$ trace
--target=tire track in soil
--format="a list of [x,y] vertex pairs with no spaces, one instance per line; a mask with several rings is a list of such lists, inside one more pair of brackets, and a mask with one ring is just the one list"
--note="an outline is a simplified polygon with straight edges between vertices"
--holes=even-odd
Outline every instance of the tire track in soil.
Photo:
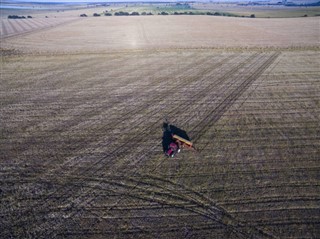
[[[51,200],[50,199],[50,195],[49,197],[44,199],[43,201]],[[69,191],[69,197],[72,197],[73,192],[70,193]],[[26,215],[28,212],[25,212]],[[141,108],[140,110],[142,110]],[[206,59],[207,59],[207,58],[206,57]],[[128,115],[129,115],[129,114],[128,113]]]
[[[197,132],[193,138],[194,143],[198,142],[201,136],[220,119],[223,115],[234,103],[252,84],[278,57],[282,53],[276,52],[261,66],[255,71],[253,75],[251,75],[238,87],[233,91],[214,109],[200,122],[190,131],[193,132]],[[200,150],[199,151],[203,150],[205,147]]]
[[[88,67],[96,65],[97,61],[99,60],[93,61],[89,64],[86,59],[83,59],[79,60],[70,62],[72,63],[66,64],[66,66],[68,70],[66,71],[59,71],[57,70],[61,67],[60,65],[55,67],[55,68],[49,70],[45,73],[44,74],[46,75],[41,75],[42,78],[45,78],[52,77],[58,81],[58,79],[64,78],[66,74],[71,73],[75,74],[74,73],[74,68],[72,67],[74,64],[82,66],[88,66]],[[47,94],[49,90],[47,90],[39,94],[34,95],[34,92],[31,92],[29,97],[28,97],[24,95],[23,99],[14,103],[14,105],[19,105],[20,108],[21,106],[20,102],[23,102],[23,104],[30,104],[31,106],[35,103],[40,102],[44,102],[44,99],[48,98]],[[11,104],[6,107],[4,107],[0,110],[4,113],[6,112],[6,108],[7,108],[12,111],[12,104]],[[37,135],[34,134],[29,137],[25,137],[25,142],[28,142],[28,139],[31,143],[33,138]],[[64,88],[64,86],[59,87],[61,88],[54,87],[54,91]],[[28,126],[29,128],[34,127],[38,124],[36,121],[34,125],[30,125]],[[41,84],[46,85],[46,82],[41,82]],[[38,81],[34,83],[36,85]],[[68,97],[72,98],[72,95]],[[53,90],[51,89],[50,89],[51,92]],[[28,146],[28,143],[24,143],[27,144]]]
[[[143,105],[138,105],[138,107],[129,111],[128,111],[115,123],[110,126],[109,124],[107,128],[104,128],[100,129],[106,132],[110,131],[109,132],[113,130],[115,126],[115,124],[120,124],[128,120],[133,117],[137,114],[145,109],[145,104],[141,104]],[[157,101],[162,99],[167,92],[168,91],[164,91],[163,93],[157,96],[157,98],[153,99],[153,102],[157,102]],[[76,164],[78,164],[78,158],[74,158],[76,159],[73,159],[73,163],[68,165],[63,165],[65,166],[72,167]],[[159,78],[161,79],[157,79],[156,82],[151,82],[150,84],[151,86],[156,83],[158,83],[161,81],[163,81],[163,79]],[[208,60],[207,58],[206,58],[199,61],[202,64]],[[191,64],[195,64],[193,63],[192,62],[189,66],[188,64],[183,71],[188,69],[189,68],[190,68]],[[173,91],[176,89],[174,88],[171,90]],[[99,147],[99,145],[95,146],[98,147]],[[150,92],[152,93],[152,89]]]
[[[89,184],[93,182],[99,183],[98,185],[90,186],[91,190],[106,192],[106,191],[137,199],[172,207],[172,208],[181,209],[194,213],[207,219],[211,220],[237,235],[237,237],[244,238],[272,238],[272,236],[254,227],[246,225],[245,223],[238,221],[222,208],[218,206],[211,200],[200,193],[192,190],[182,185],[174,183],[172,181],[163,179],[150,175],[146,175],[134,178],[120,177],[97,178],[77,177],[73,178],[73,180],[84,180]],[[104,211],[113,211],[114,205],[104,208]],[[76,183],[76,186],[84,187],[82,183]],[[68,217],[74,218],[76,214],[72,214]],[[84,235],[91,232],[84,232]],[[111,187],[109,186],[117,188],[115,189],[109,188]],[[119,193],[119,188],[123,189]],[[216,224],[212,225],[216,228]],[[103,187],[107,185],[107,188]]]
[[[210,92],[214,87],[225,81],[229,78],[232,80],[230,80],[232,83],[234,79],[229,76],[233,74],[234,74],[240,69],[244,66],[244,64],[250,61],[250,60],[247,60],[238,65],[233,69],[225,74],[216,81],[215,81],[209,85],[209,86],[204,89],[199,89],[196,94],[193,94],[193,96],[189,98],[188,97],[188,102],[198,102],[201,97],[205,97],[206,95],[206,93]],[[175,109],[174,106],[172,111],[171,109],[171,114],[174,113],[177,115],[178,115],[188,109],[190,110],[190,106],[189,104],[187,105],[183,103],[182,104],[178,104],[178,105]],[[227,85],[224,89],[223,93],[230,88]],[[252,56],[251,60],[254,59],[257,55],[253,56]],[[151,151],[156,147],[158,147],[159,146],[155,146],[149,150],[151,150]],[[201,85],[201,82],[198,82],[198,85]],[[192,80],[195,81],[195,80],[196,79]],[[232,84],[230,85],[234,84],[233,82]]]
[[[175,111],[174,109],[173,111]],[[178,107],[179,107],[179,106],[178,105]]]
[[[235,219],[228,213],[222,208],[218,206],[211,200],[200,193],[192,190],[182,185],[174,183],[171,181],[147,175],[147,182],[141,180],[134,180],[133,182],[137,185],[145,184],[147,186],[147,190],[149,190],[153,193],[163,189],[167,193],[162,201],[170,200],[170,196],[176,198],[181,201],[187,205],[192,205],[192,207],[188,208],[183,207],[183,209],[193,212],[212,220],[218,223],[232,231],[237,235],[241,235],[245,238],[249,238],[252,232],[248,232],[242,229],[244,225]],[[174,207],[179,204],[177,202],[171,203]],[[183,193],[179,193],[178,189],[183,189]],[[261,232],[259,231],[254,234],[261,234]],[[150,179],[153,181],[150,183]],[[139,189],[139,193],[142,191]]]
[[[203,89],[199,89],[196,91],[202,93],[200,94],[205,94],[204,96],[208,93],[212,91],[217,87],[224,86],[220,89],[219,90],[219,94],[214,97],[213,100],[206,101],[204,104],[210,105],[215,104],[216,98],[220,98],[224,99],[225,95],[229,95],[230,88],[235,87],[236,87],[237,83],[242,80],[243,77],[240,72],[239,76],[235,74],[240,70],[247,65],[247,67],[251,69],[249,70],[254,70],[256,64],[254,63],[251,65],[248,63],[256,57],[263,58],[263,54],[262,56],[257,53],[251,57],[251,59],[241,63],[234,68],[232,70],[225,73],[221,76],[217,79],[219,80],[213,82],[207,86]],[[193,97],[190,99],[188,99],[188,102],[196,102],[200,101],[200,97]],[[191,122],[195,115],[190,115],[182,124],[182,125],[188,122]],[[191,107],[188,111],[193,112],[194,111]],[[189,105],[184,107],[184,109],[188,109]],[[256,59],[257,62],[261,59]],[[198,96],[199,93],[194,94]],[[191,129],[189,132],[193,132]],[[191,140],[193,140],[193,137],[191,137]],[[250,74],[250,72],[247,73]]]
[[[78,114],[77,113],[76,118],[81,120],[76,121],[72,120],[67,121],[64,125],[60,125],[50,130],[50,131],[53,135],[55,131],[59,131],[60,128],[70,128],[80,123],[82,119],[81,115],[82,116],[89,115],[92,117],[96,117],[94,116],[97,115],[101,112],[94,109],[89,110],[91,111],[86,111],[80,114]],[[99,101],[101,101],[100,98],[104,100],[105,96],[103,92],[98,96]],[[135,113],[131,111],[131,112],[126,113],[126,116],[131,117],[133,117]],[[118,77],[124,72],[118,73],[112,75],[112,77]],[[131,80],[129,79],[121,83],[125,85],[128,84]],[[160,71],[161,70],[167,67],[167,65],[164,65],[160,67]],[[122,103],[122,101],[120,102],[116,102],[118,103],[113,106],[117,108],[117,104],[120,103]],[[150,84],[149,87],[153,85],[154,84],[153,80]],[[137,71],[140,69],[136,68],[135,67],[135,71]],[[113,126],[109,126],[111,130],[113,127]],[[135,97],[139,97],[139,95],[135,95]],[[78,106],[74,105],[73,108],[74,108]],[[128,118],[123,120],[122,121],[128,120]],[[148,63],[149,62],[144,63],[147,65]],[[92,65],[95,65],[95,63],[92,63]],[[132,73],[133,71],[131,70],[130,72]],[[151,76],[152,78],[152,75],[148,75]],[[95,114],[92,113],[96,112],[95,113]],[[61,166],[58,167],[61,168]]]
[[[260,67],[257,72],[250,76],[249,79],[252,79],[258,76],[259,75],[261,75],[264,70],[265,69],[270,65],[273,61],[272,61],[274,57],[271,57],[267,62],[263,64],[263,67]],[[231,94],[228,96],[233,96],[233,100],[232,102],[236,101],[235,100],[235,97],[237,97],[237,99],[244,90],[242,89],[244,89],[243,85],[247,86],[248,79],[247,81],[246,81],[240,85],[243,87],[239,88],[242,90],[237,91],[237,94],[234,93],[235,91]],[[224,107],[225,110],[228,110],[226,109],[228,108]],[[245,82],[246,84],[244,84]],[[270,62],[271,60],[271,63]],[[251,82],[252,84],[252,81]]]
[[[52,78],[52,77],[58,81],[61,81],[58,79],[63,79],[67,74],[72,73],[74,76],[76,73],[74,69],[76,69],[81,68],[85,66],[90,68],[97,65],[98,62],[101,61],[99,56],[99,58],[91,60],[89,63],[87,59],[82,59],[75,62],[73,61],[66,66],[66,68],[70,70],[64,71],[58,71],[58,69],[62,66],[57,66],[54,68],[49,70],[45,73],[41,74],[41,78]],[[47,91],[44,91],[43,94],[38,94],[35,96],[33,91],[31,92],[30,93],[30,98],[27,97],[27,99],[25,95],[23,100],[24,104],[26,104],[40,101],[43,102],[45,98],[48,98],[47,93]],[[63,85],[58,88],[55,86],[53,86],[53,89],[48,89],[51,91],[59,91],[59,89],[63,89],[66,87]],[[77,78],[73,76],[74,80],[72,81],[68,81],[69,85],[73,83],[78,83]],[[71,95],[67,98],[63,100],[68,101],[72,99],[73,95]],[[77,102],[78,104],[77,105],[73,105],[73,108],[81,105],[84,102]],[[54,102],[55,98],[51,100],[46,99],[49,103]],[[110,77],[114,77],[119,76],[119,73],[115,74],[114,74]],[[47,82],[44,82],[40,84],[42,84],[47,86]],[[117,61],[117,56],[113,60]],[[18,105],[19,102],[14,103]],[[130,80],[127,80],[128,83]],[[82,73],[78,73],[76,74],[80,74]],[[101,98],[101,94],[99,97]],[[11,109],[12,105],[10,105]],[[33,84],[37,84],[37,81],[36,83]],[[75,91],[75,89],[72,90]]]
[[[132,141],[136,143],[134,144],[138,144],[135,142],[142,142],[141,136],[139,136],[137,140],[137,137],[130,139],[124,142],[120,147],[118,146],[111,154],[106,156],[106,158],[110,156],[114,156],[112,157],[114,158],[121,157],[119,156],[126,154],[124,153],[131,149],[132,145],[130,145],[131,140]],[[177,109],[183,110],[186,109],[182,107],[181,108],[182,104],[178,104],[176,107],[171,110],[171,112],[177,112]],[[147,115],[143,118],[148,118],[150,114],[150,116],[154,115],[159,110],[155,109],[156,110],[152,111]],[[154,123],[153,125],[148,128],[151,128],[150,132],[151,131],[156,129],[154,128],[159,123]],[[98,161],[97,165],[100,167],[94,172],[94,174],[98,173],[98,171],[102,169]],[[171,88],[174,93],[178,87],[179,88],[182,87],[178,85],[176,87],[172,88]],[[119,148],[124,149],[127,151],[124,152],[119,152]],[[133,125],[138,125],[144,123],[142,122],[138,122]],[[148,132],[148,130],[144,130],[142,134],[144,134]],[[157,103],[158,101],[158,99],[154,99],[154,102]],[[88,170],[87,171],[91,169],[89,168],[94,168],[90,165]],[[195,78],[193,78],[192,77],[191,82],[195,80]],[[209,72],[210,71],[210,67],[206,70]],[[224,63],[220,62],[219,65]],[[103,159],[101,159],[101,162],[103,162]],[[88,173],[86,172],[81,172],[84,173]],[[169,91],[164,91],[167,92]],[[164,97],[159,97],[162,98]]]
[[226,107],[225,106],[225,108],[226,108]]
[[130,114],[132,112],[127,113]]
[[[70,198],[72,198],[72,193],[73,195],[72,189],[71,192],[67,190],[66,194],[67,193],[70,193]],[[173,88],[173,90],[174,90],[174,89]]]
[[[239,65],[238,66],[236,69],[233,69],[234,73],[240,68],[243,66],[241,64]],[[251,60],[255,58],[257,56],[253,56],[251,59]],[[228,75],[230,74],[227,74],[224,76]],[[93,173],[95,174],[98,172]],[[177,109],[179,107],[178,105]],[[135,142],[137,141],[135,140],[134,140]],[[202,93],[204,92],[199,92]],[[175,111],[174,109],[173,112]],[[219,81],[218,83],[220,83]],[[210,89],[209,88],[209,90],[210,90]],[[181,108],[181,107],[180,106],[180,108]],[[129,145],[129,147],[130,147],[130,146]],[[101,170],[101,169],[100,168],[100,170]]]
[[[229,98],[233,99],[228,101],[229,102],[232,104],[236,99],[237,98],[244,92],[246,88],[244,88],[254,81],[251,79],[254,79],[262,74],[262,73],[273,61],[277,57],[271,56],[262,66],[258,68],[258,70],[253,73],[249,78],[240,85],[240,90],[236,91],[234,91],[227,97],[227,101]],[[227,110],[228,109],[227,107],[223,107],[223,109]],[[257,230],[261,233],[264,234],[263,232],[256,229]],[[220,112],[220,110],[222,109],[218,108]],[[225,102],[226,100],[222,101]],[[270,236],[269,234],[268,236]]]
[[[53,163],[54,165],[54,162],[47,162],[52,164]],[[43,165],[46,167],[48,167],[48,165]],[[167,66],[165,65],[163,66],[162,67],[162,68]],[[51,133],[55,131],[54,129]],[[147,64],[147,63],[146,62],[146,64]]]

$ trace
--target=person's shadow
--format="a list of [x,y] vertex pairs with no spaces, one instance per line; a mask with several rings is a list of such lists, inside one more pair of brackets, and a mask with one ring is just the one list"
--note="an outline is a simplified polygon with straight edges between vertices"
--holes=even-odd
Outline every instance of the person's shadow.
[[190,141],[190,139],[186,132],[186,131],[183,130],[173,125],[164,122],[162,126],[163,130],[163,134],[162,141],[163,151],[165,152],[168,150],[170,143],[174,142],[172,136],[174,134],[179,136],[185,139]]

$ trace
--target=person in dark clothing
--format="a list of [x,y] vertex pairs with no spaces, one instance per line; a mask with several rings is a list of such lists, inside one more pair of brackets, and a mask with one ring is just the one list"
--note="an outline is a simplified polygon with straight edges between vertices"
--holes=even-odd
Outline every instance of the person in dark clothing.
[[166,121],[164,124],[163,122],[163,139],[162,143],[164,152],[167,157],[171,157],[173,158],[176,154],[180,152],[180,143],[173,139],[173,133],[170,126]]

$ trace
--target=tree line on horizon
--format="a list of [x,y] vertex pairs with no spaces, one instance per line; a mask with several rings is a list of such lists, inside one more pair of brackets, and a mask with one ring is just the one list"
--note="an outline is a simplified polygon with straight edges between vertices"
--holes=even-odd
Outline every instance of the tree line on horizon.
[[[200,15],[219,16],[239,17],[246,17],[255,18],[255,14],[251,14],[250,16],[240,16],[235,14],[222,12],[194,12],[190,11],[169,13],[164,11],[160,12],[156,15]],[[144,12],[140,13],[138,12],[134,12],[128,13],[130,12],[118,11],[120,12],[116,12],[113,14],[109,12],[106,12],[103,14],[94,13],[93,16],[96,17],[100,17],[101,15],[108,16],[138,16],[143,15],[141,16],[151,15],[155,15],[151,12]],[[80,17],[88,17],[88,15],[86,14],[81,14]]]

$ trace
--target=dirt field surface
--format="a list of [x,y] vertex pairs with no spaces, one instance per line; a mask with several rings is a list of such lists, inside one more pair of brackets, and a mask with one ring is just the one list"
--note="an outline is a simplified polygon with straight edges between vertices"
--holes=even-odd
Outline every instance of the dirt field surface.
[[[213,48],[240,47],[244,48],[251,47],[292,47],[319,46],[319,29],[320,17],[310,18],[284,19],[250,19],[204,16],[141,16],[137,17],[112,17],[90,18],[64,25],[59,27],[46,30],[22,37],[2,40],[2,48],[13,48],[28,52],[102,52],[132,49],[194,48]],[[18,24],[19,20],[13,20]]]
[[2,19],[4,18],[0,19],[1,23],[0,34],[0,39],[2,38],[6,38],[23,34],[33,32],[39,30],[50,29],[50,28],[59,26],[63,24],[71,22],[77,20],[79,20],[79,18],[49,18],[51,19],[43,18],[19,19]]
[[[148,22],[143,17],[135,18],[87,19],[28,34],[1,39],[2,46],[0,90],[0,238],[247,238],[317,238],[320,233],[320,168],[320,62],[316,27],[318,18],[273,20],[271,25],[268,19],[243,19],[192,17],[153,17]],[[185,149],[175,158],[165,158],[162,146],[162,125],[165,118],[188,133],[198,151]]]

